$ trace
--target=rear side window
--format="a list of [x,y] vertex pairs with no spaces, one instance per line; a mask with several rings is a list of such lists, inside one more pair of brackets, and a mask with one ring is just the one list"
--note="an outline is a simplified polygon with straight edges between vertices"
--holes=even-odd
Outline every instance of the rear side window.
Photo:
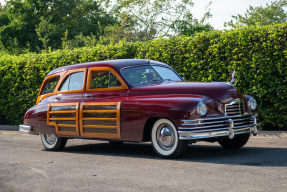
[[83,88],[84,82],[84,77],[85,73],[83,72],[77,72],[72,74],[67,77],[66,78],[62,84],[59,90],[60,92],[62,91],[75,90],[79,90]]
[[93,71],[91,76],[91,80],[90,89],[101,88],[122,87],[120,82],[112,72],[103,70],[99,70],[97,71]]
[[41,95],[47,94],[48,93],[52,93],[54,90],[60,78],[60,76],[57,76],[50,78],[46,81],[43,89],[42,90]]

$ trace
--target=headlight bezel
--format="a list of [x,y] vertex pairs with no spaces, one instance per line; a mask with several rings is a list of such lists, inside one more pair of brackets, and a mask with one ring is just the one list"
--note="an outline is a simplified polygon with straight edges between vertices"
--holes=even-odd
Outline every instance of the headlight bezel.
[[207,107],[206,104],[202,101],[200,101],[197,105],[197,114],[201,117],[205,116],[206,115],[208,110],[207,111]]
[[257,102],[255,98],[251,97],[250,97],[248,101],[248,105],[249,109],[253,111],[256,110],[257,106]]

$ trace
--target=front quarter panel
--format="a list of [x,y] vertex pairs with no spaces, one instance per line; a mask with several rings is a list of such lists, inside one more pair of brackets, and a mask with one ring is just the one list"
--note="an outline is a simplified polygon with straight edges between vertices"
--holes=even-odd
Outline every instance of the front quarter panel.
[[164,95],[134,96],[127,97],[122,103],[121,110],[121,132],[123,140],[142,141],[144,132],[145,125],[148,119],[153,117],[162,118],[169,118],[175,123],[177,127],[181,126],[181,120],[186,119],[201,118],[197,115],[196,110],[197,105],[200,101],[204,101],[207,105],[208,109],[208,114],[204,117],[209,117],[220,116],[224,114],[220,110],[220,104],[216,100],[212,98],[207,96],[195,95],[168,95]]

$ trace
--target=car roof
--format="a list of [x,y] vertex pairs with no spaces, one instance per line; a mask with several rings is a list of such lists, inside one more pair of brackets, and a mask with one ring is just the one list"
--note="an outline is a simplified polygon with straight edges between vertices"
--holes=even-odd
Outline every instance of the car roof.
[[141,59],[120,59],[118,60],[113,60],[99,61],[91,62],[76,64],[69,65],[65,66],[55,69],[50,72],[49,72],[47,76],[57,73],[74,69],[86,68],[95,67],[110,67],[112,68],[119,73],[122,68],[136,65],[147,64],[156,64],[168,66],[169,65],[156,61]]

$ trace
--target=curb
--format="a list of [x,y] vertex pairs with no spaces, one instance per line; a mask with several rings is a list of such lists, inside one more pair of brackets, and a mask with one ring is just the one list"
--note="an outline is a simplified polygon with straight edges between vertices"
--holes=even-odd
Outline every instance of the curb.
[[[287,131],[258,131],[258,135],[254,137],[254,136],[250,138],[287,138]],[[0,130],[13,131],[19,131],[19,126],[17,125],[0,125]]]
[[258,131],[258,135],[255,137],[252,138],[287,138],[287,131]]
[[19,131],[19,126],[17,125],[0,125],[0,130],[16,131]]

